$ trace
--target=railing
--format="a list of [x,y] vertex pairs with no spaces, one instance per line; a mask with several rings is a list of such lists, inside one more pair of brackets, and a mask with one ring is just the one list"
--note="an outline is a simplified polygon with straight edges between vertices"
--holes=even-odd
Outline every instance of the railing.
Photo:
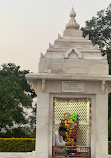
[[59,157],[84,157],[91,158],[91,151],[90,147],[82,147],[78,146],[80,147],[66,146],[52,146],[52,158]]

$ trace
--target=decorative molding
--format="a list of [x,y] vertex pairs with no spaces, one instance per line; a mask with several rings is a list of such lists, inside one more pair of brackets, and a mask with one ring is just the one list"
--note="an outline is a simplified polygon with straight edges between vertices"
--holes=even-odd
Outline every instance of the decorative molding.
[[42,79],[42,92],[45,92],[45,86],[46,88],[45,80],[46,79]]
[[108,93],[111,93],[111,83],[109,81],[108,86]]
[[36,83],[30,79],[27,79],[27,83],[30,85],[30,89],[33,89],[37,95],[37,83]]
[[107,55],[106,53],[103,57],[103,58],[107,60]]
[[61,39],[61,36],[58,32],[58,39]]
[[89,40],[89,34],[84,38],[87,40]]
[[41,51],[41,58],[44,58],[45,56]]
[[106,81],[102,81],[101,86],[101,91],[103,95],[105,92],[105,87]]
[[68,59],[70,54],[73,53],[77,54],[78,58],[81,59],[83,58],[82,53],[76,48],[70,48],[65,54],[64,58]]
[[53,48],[53,46],[50,42],[49,45],[49,49]]
[[99,46],[100,45],[96,44],[93,46],[98,50],[99,50]]

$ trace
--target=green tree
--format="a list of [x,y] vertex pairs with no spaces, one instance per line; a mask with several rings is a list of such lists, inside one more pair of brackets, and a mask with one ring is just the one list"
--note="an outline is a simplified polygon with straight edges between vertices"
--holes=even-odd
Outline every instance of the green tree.
[[111,119],[109,119],[108,124],[108,136],[110,142],[111,140]]
[[102,10],[98,12],[97,13],[97,17],[92,17],[92,19],[87,21],[86,22],[86,26],[83,28],[82,29],[84,38],[86,35],[89,35],[90,40],[94,43],[92,44],[98,44],[103,54],[103,55],[107,52],[105,51],[108,47],[109,49],[109,44],[111,40],[111,4],[110,4],[107,9]]
[[28,126],[24,127],[16,127],[9,129],[8,128],[5,132],[1,132],[0,135],[1,138],[13,138],[11,137],[16,138],[28,138],[33,137],[33,134]]
[[[109,67],[109,73],[111,76],[111,48],[109,47],[106,52],[107,52],[107,55]],[[111,120],[111,93],[109,93],[108,98],[108,119]],[[111,122],[111,121],[110,120],[110,122]]]
[[36,135],[36,110],[37,104],[34,104],[34,107],[32,109],[32,114],[33,115],[29,116],[29,123],[32,130],[32,134],[34,138]]
[[106,53],[107,53],[107,57],[109,66],[109,73],[111,76],[111,43],[109,43],[109,48],[107,48]]
[[7,63],[9,64],[3,64],[1,69],[0,72],[0,124],[3,129],[6,129],[10,127],[13,127],[15,124],[20,125],[28,123],[28,119],[24,116],[26,116],[26,112],[24,112],[24,108],[32,108],[32,99],[35,95],[36,96],[33,90],[31,90],[25,79],[25,74],[29,72],[30,71],[24,70],[25,71],[20,71],[20,66],[16,66],[16,65],[12,63]]
[[36,97],[36,95],[34,91],[35,90],[30,89],[30,87],[27,83],[25,76],[25,74],[29,73],[29,70],[22,70],[21,72],[20,67],[21,66],[17,66],[13,63],[9,63],[7,64],[3,64],[2,67],[2,71],[1,69],[0,73],[4,78],[4,76],[8,76],[12,74],[16,77],[18,78],[19,82],[19,83],[22,87],[24,90],[25,91],[31,94],[32,98]]

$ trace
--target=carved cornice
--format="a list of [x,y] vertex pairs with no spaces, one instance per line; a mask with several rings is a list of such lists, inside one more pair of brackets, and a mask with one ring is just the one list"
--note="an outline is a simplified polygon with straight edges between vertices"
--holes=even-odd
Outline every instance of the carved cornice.
[[104,81],[111,82],[111,75],[88,75],[84,74],[86,75],[75,74],[77,75],[73,74],[61,74],[57,75],[59,74],[45,73],[31,73],[26,75],[27,80],[38,80],[45,79],[60,80],[77,80],[92,81],[102,81],[102,82]]
[[27,83],[31,86],[29,87],[34,90],[37,95],[37,87],[38,81],[30,80],[32,79],[27,79]]

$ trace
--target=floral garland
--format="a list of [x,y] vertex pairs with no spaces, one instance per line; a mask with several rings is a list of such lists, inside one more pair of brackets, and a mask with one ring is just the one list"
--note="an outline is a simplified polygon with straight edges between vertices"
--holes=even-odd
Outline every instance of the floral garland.
[[64,126],[67,130],[67,132],[66,132],[64,140],[67,142],[70,141],[72,141],[72,146],[76,146],[77,145],[75,141],[77,137],[77,129],[79,125],[79,115],[77,113],[73,113],[72,115],[69,113],[65,113],[63,119],[61,121],[60,126]]

